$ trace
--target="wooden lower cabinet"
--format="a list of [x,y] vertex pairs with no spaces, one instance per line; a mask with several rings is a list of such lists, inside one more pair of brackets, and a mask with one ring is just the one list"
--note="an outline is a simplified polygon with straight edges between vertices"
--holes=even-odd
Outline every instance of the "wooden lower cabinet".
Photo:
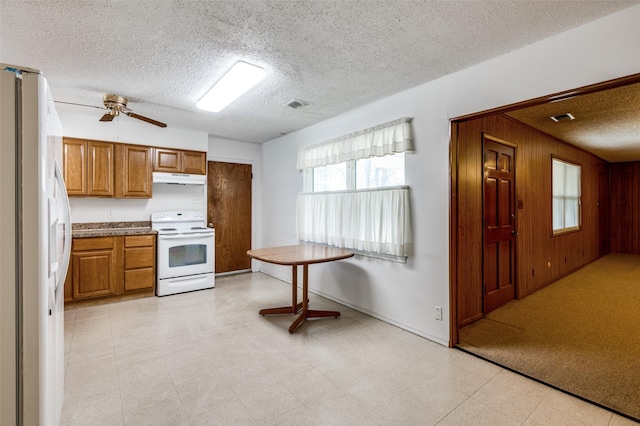
[[74,239],[72,246],[71,264],[72,278],[72,300],[114,295],[118,293],[118,281],[117,277],[118,261],[116,242],[116,237],[99,237],[99,238]]
[[75,302],[116,298],[139,295],[140,296],[153,295],[155,284],[155,235],[138,235],[134,236],[123,236],[84,238],[73,238],[71,259],[65,285],[65,302],[73,304]]
[[124,236],[124,291],[147,289],[153,289],[155,284],[155,235],[145,235],[143,236]]

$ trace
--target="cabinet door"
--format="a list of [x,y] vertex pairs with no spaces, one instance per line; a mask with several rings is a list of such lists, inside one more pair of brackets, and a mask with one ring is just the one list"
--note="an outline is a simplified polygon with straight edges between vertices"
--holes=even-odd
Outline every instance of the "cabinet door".
[[154,160],[153,169],[154,171],[163,172],[180,173],[182,170],[181,158],[182,160],[181,151],[177,150],[161,148],[154,148]]
[[152,198],[152,168],[151,147],[144,146],[116,144],[116,187],[115,196],[118,198]]
[[113,295],[117,294],[116,287],[114,250],[96,250],[95,251],[79,252],[72,253],[72,293],[73,299],[81,299],[102,296]]
[[114,197],[114,144],[112,143],[93,141],[87,141],[88,167],[87,195],[92,196],[97,196]]
[[68,138],[63,138],[63,169],[64,179],[68,195],[72,196],[79,195],[86,195],[87,191],[86,183],[87,181],[87,171],[86,167],[87,163],[86,151],[87,145],[86,141]]
[[182,171],[185,173],[195,174],[199,174],[203,175],[206,174],[206,152],[183,151],[182,154]]

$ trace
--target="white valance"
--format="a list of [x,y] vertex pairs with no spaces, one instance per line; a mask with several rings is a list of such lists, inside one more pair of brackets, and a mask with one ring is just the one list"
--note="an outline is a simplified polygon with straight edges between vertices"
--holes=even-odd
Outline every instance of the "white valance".
[[302,149],[298,153],[297,167],[299,170],[371,157],[381,156],[413,150],[410,132],[410,124],[411,118],[401,118],[396,120],[334,139]]
[[319,243],[366,252],[398,256],[408,256],[412,254],[409,187],[400,187],[347,191],[302,193],[297,196],[297,234],[300,241]]

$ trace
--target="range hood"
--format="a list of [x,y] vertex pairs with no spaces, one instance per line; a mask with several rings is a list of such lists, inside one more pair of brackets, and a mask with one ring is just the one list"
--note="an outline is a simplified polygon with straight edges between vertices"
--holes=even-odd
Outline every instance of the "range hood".
[[153,172],[153,183],[177,184],[182,185],[205,185],[206,181],[206,175],[191,174],[175,173],[157,172]]

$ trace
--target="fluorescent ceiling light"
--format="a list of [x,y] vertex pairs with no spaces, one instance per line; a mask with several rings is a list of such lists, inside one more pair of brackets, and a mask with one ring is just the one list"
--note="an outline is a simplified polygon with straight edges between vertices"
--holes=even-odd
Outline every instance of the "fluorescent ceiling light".
[[265,78],[266,74],[265,70],[257,66],[241,61],[239,61],[198,101],[197,107],[204,110],[214,112],[219,112],[259,82]]

